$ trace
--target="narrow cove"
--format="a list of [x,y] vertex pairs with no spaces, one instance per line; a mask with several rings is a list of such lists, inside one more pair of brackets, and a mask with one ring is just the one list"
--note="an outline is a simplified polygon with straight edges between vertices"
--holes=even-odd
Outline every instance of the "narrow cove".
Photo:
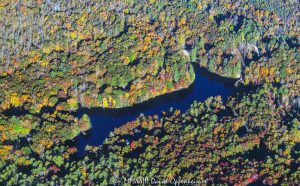
[[184,113],[194,101],[203,101],[209,97],[220,95],[225,102],[227,98],[233,91],[235,82],[234,80],[221,77],[206,71],[197,66],[194,66],[195,74],[196,75],[194,83],[189,88],[164,95],[154,98],[142,103],[129,107],[120,109],[84,108],[79,109],[77,113],[80,118],[83,114],[87,114],[90,118],[92,125],[91,130],[85,135],[81,134],[77,140],[78,156],[82,156],[86,145],[98,146],[102,144],[104,140],[108,137],[110,132],[124,124],[135,119],[141,115],[139,114],[150,115],[156,115],[161,116],[162,111],[167,111],[171,108],[180,110]]

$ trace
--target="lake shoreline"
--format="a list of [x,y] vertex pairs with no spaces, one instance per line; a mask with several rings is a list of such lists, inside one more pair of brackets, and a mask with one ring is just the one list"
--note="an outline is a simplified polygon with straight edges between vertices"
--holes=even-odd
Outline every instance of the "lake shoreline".
[[[78,152],[78,156],[82,156],[84,153],[84,149],[87,145],[98,146],[102,145],[103,142],[115,128],[119,127],[139,117],[140,114],[149,115],[158,115],[160,118],[162,111],[167,111],[171,108],[178,109],[184,112],[187,110],[194,101],[203,101],[209,97],[221,95],[223,102],[234,92],[235,86],[234,88],[235,79],[227,78],[220,76],[200,67],[196,64],[194,64],[195,78],[194,82],[187,88],[163,95],[155,97],[141,103],[136,104],[131,107],[113,109],[105,108],[79,108],[76,112],[77,117],[81,118],[83,114],[87,114],[91,118],[92,128],[85,134],[87,135],[81,134],[73,140],[77,143]],[[207,90],[202,91],[204,86]]]

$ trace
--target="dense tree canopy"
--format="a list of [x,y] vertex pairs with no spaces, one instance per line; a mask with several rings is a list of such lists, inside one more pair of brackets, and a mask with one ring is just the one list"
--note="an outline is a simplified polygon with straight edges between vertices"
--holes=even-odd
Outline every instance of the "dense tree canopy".
[[[227,184],[246,185],[254,182],[267,185],[279,184],[294,185],[300,180],[299,158],[300,130],[300,104],[299,3],[293,0],[248,1],[240,0],[180,0],[120,1],[73,0],[65,1],[35,0],[0,0],[0,185],[35,185],[39,184],[56,185],[104,185],[113,184],[116,179],[124,179],[130,177],[154,177],[158,179],[166,179],[179,178],[191,180],[205,180],[210,184]],[[78,118],[77,110],[82,107],[94,108],[98,107],[115,109],[132,106],[164,94],[187,88],[194,82],[195,76],[193,66],[197,65],[213,73],[236,81],[236,92],[223,104],[221,97],[212,97],[203,102],[194,102],[187,111],[175,110],[163,113],[162,117],[154,116],[142,116],[115,129],[101,147],[87,146],[84,157],[78,157],[74,140],[78,135],[91,129],[92,125],[88,114]]]

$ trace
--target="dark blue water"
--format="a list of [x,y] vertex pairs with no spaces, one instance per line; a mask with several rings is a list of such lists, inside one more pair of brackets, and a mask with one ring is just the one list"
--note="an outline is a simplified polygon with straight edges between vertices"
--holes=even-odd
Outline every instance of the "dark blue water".
[[79,115],[88,114],[92,123],[92,129],[85,135],[81,135],[78,139],[78,154],[79,156],[83,155],[85,146],[90,145],[97,146],[101,145],[104,139],[108,137],[110,132],[114,130],[114,128],[118,127],[127,122],[136,119],[142,113],[145,115],[156,115],[161,116],[162,111],[168,111],[172,107],[175,109],[179,109],[184,113],[195,100],[199,101],[203,101],[209,97],[218,95],[222,96],[223,102],[232,93],[234,85],[234,80],[222,78],[212,74],[195,66],[194,66],[196,77],[194,83],[187,89],[164,95],[134,106],[129,108],[115,109],[103,109],[99,108],[85,109],[79,109]]

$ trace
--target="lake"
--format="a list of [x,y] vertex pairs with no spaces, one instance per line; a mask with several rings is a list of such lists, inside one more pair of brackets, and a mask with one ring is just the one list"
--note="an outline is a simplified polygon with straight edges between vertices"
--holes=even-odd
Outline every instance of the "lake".
[[78,156],[82,156],[86,145],[98,146],[102,144],[104,140],[108,137],[110,132],[124,124],[137,118],[142,113],[145,115],[156,115],[161,116],[162,111],[168,111],[171,107],[175,109],[179,109],[184,113],[194,101],[203,101],[211,96],[216,96],[220,95],[224,102],[233,91],[235,81],[231,79],[227,79],[208,72],[198,66],[194,66],[195,73],[196,75],[194,83],[187,89],[181,90],[151,99],[145,102],[127,108],[117,109],[90,108],[92,109],[83,108],[78,111],[78,116],[80,117],[84,114],[86,114],[91,118],[92,128],[86,135],[81,134],[77,139]]

